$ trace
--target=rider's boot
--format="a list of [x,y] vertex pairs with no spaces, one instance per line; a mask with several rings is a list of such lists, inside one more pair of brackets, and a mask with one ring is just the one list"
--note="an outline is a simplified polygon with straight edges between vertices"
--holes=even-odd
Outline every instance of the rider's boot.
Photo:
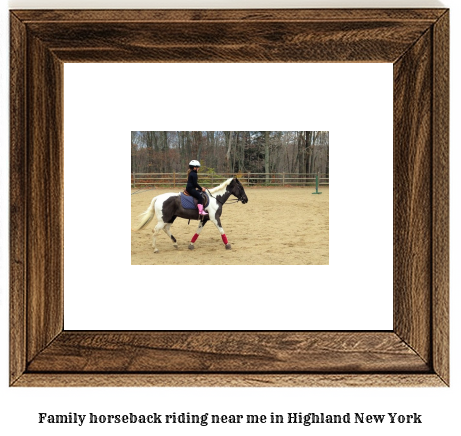
[[203,210],[203,206],[202,204],[198,204],[197,206],[199,211],[199,215],[208,215],[208,213],[207,213]]

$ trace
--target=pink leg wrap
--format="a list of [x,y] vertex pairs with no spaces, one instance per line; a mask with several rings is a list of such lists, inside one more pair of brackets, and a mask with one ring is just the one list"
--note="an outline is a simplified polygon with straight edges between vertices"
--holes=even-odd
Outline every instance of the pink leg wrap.
[[224,243],[225,244],[227,245],[228,244],[228,240],[225,234],[222,234],[221,236]]
[[191,238],[191,243],[194,243],[197,239],[199,236],[197,233],[195,234],[194,235],[192,239]]

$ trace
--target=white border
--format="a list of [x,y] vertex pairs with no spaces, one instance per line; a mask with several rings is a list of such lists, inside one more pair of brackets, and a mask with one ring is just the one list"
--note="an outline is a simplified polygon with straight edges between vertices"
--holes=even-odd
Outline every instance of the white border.
[[[319,330],[357,329],[380,330],[392,328],[392,109],[392,64],[65,64],[65,328],[100,330],[114,329],[207,330]],[[127,177],[130,171],[129,137],[131,130],[330,130],[330,266],[268,267],[207,266],[208,275],[205,286],[198,286],[195,277],[198,267],[130,266],[131,222]],[[291,225],[281,210],[280,225]],[[171,276],[184,278],[172,288]],[[273,239],[277,251],[277,235],[266,235]],[[200,258],[197,249],[192,255]],[[222,277],[239,277],[231,280]]]

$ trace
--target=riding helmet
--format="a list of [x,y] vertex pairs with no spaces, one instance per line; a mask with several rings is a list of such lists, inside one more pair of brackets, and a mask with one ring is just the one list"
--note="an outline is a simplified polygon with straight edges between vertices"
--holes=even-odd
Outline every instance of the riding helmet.
[[193,167],[200,167],[200,162],[197,160],[192,160],[191,162],[190,160],[189,166],[192,170]]

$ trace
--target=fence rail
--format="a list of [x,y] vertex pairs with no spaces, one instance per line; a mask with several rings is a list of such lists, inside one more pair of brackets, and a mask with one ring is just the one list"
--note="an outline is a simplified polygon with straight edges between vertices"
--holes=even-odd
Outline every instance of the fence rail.
[[[319,185],[329,186],[329,179],[326,174],[273,173],[268,174],[264,173],[239,173],[237,176],[241,182],[247,186],[315,186],[317,175]],[[131,186],[135,188],[143,186],[174,187],[186,186],[187,180],[187,173],[131,173]],[[234,177],[235,173],[224,173],[214,174],[200,173],[199,178],[200,185],[210,188],[219,184],[230,177]]]

